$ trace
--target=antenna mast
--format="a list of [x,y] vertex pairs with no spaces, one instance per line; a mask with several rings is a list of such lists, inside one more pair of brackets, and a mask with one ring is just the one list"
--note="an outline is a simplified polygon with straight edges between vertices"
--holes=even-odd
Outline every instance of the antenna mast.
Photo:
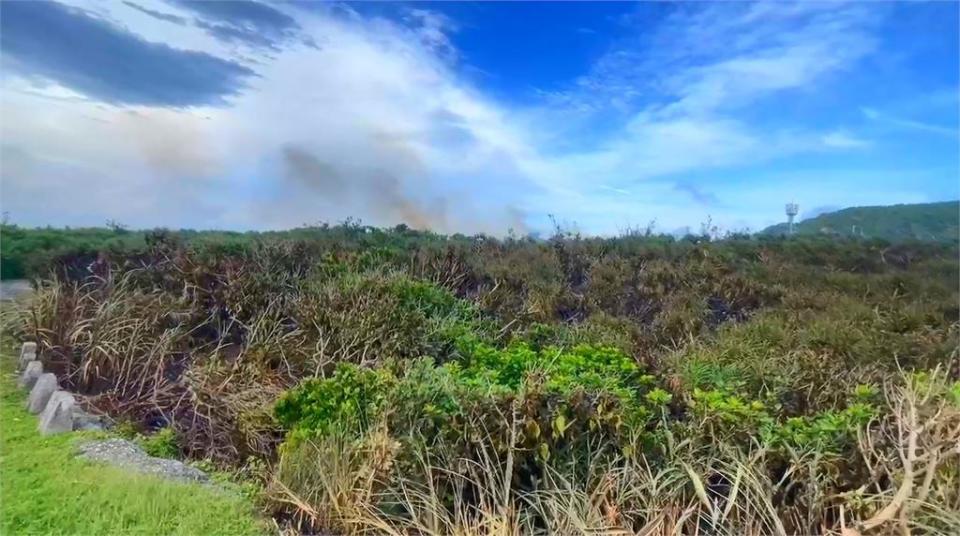
[[795,232],[794,225],[794,219],[798,212],[799,207],[798,204],[792,202],[786,204],[785,208],[785,212],[787,216],[788,220],[788,234],[792,236]]

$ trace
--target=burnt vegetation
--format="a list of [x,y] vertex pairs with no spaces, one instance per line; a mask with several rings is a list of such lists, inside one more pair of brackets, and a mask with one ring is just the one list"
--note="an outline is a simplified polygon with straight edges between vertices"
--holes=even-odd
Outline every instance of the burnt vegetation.
[[893,532],[944,533],[960,531],[960,368],[958,354],[958,251],[955,243],[890,244],[882,241],[734,236],[720,240],[639,235],[592,239],[561,231],[548,240],[433,235],[401,227],[384,231],[350,224],[278,234],[198,236],[159,231],[71,252],[60,249],[32,262],[38,290],[28,303],[5,316],[8,329],[39,342],[44,363],[92,406],[146,435],[163,431],[179,455],[231,470],[258,488],[263,507],[289,531],[406,534],[749,534]]

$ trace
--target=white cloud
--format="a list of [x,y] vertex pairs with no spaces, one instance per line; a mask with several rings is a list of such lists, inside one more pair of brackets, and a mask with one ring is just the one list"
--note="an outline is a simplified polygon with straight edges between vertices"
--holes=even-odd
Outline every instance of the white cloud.
[[744,105],[775,92],[791,89],[802,89],[825,76],[845,69],[873,50],[877,43],[870,30],[886,8],[836,3],[808,2],[786,3],[757,2],[747,3],[681,4],[663,21],[651,29],[648,19],[640,18],[647,10],[638,8],[636,20],[627,20],[635,34],[614,45],[570,90],[554,95],[559,103],[586,103],[590,110],[608,106],[621,109],[658,99],[669,109],[689,113],[707,112]]
[[[457,80],[441,48],[442,19],[421,10],[412,14],[419,24],[411,29],[383,19],[365,20],[322,13],[301,18],[302,27],[324,44],[318,49],[302,45],[289,48],[262,62],[248,92],[234,99],[228,108],[181,110],[108,107],[84,100],[51,104],[48,99],[16,91],[21,80],[5,79],[3,88],[4,144],[34,156],[32,167],[4,167],[3,178],[5,205],[16,219],[40,225],[60,211],[66,212],[88,188],[110,186],[111,196],[86,196],[85,211],[96,215],[82,223],[97,224],[144,199],[164,200],[173,189],[193,195],[178,200],[178,208],[196,208],[192,216],[143,205],[122,220],[132,225],[198,225],[237,228],[286,227],[358,216],[375,225],[392,225],[404,221],[448,231],[504,232],[509,227],[521,227],[514,204],[532,184],[517,171],[514,160],[526,151],[519,134],[503,122],[506,113]],[[290,182],[284,149],[294,147],[345,180],[380,187],[350,188],[355,195],[336,198],[319,179],[308,187]],[[58,189],[42,200],[29,195],[34,184],[57,175],[50,157],[84,166],[83,181],[57,183]]]
[[905,129],[935,134],[955,138],[960,134],[960,131],[956,125],[951,127],[939,124],[910,119],[888,114],[869,107],[865,107],[860,109],[865,118],[874,122],[900,129]]
[[[820,131],[752,124],[739,112],[777,93],[808,90],[824,77],[843,71],[871,50],[870,9],[816,5],[683,6],[651,36],[621,42],[568,90],[550,95],[549,105],[532,109],[507,106],[488,97],[456,74],[457,52],[449,38],[456,24],[433,11],[409,10],[403,23],[328,9],[298,14],[298,24],[320,47],[295,45],[270,55],[246,56],[250,51],[227,46],[197,28],[163,22],[121,4],[99,4],[107,16],[154,41],[173,35],[178,45],[241,59],[259,75],[229,107],[182,110],[107,107],[75,96],[52,103],[57,88],[38,90],[18,79],[2,79],[4,209],[24,223],[100,224],[110,217],[133,226],[276,228],[356,217],[374,225],[423,224],[445,231],[497,232],[523,227],[520,211],[536,226],[550,213],[578,221],[587,232],[611,232],[657,219],[665,229],[705,221],[705,209],[677,192],[670,178],[686,173],[704,174],[809,151],[859,149],[868,142],[842,130]],[[712,206],[714,217],[759,224],[766,215]],[[597,115],[620,118],[612,128],[582,131]]]
[[[542,163],[532,174],[551,177],[551,182],[579,196],[591,195],[596,180],[608,186],[653,194],[650,186],[636,187],[644,181],[663,181],[689,172],[706,173],[722,169],[756,165],[785,156],[827,150],[850,150],[865,147],[867,142],[841,130],[823,132],[750,122],[741,112],[777,94],[815,92],[817,84],[824,78],[848,69],[874,48],[875,42],[869,30],[877,14],[860,6],[809,4],[726,4],[683,6],[656,29],[646,28],[646,20],[634,21],[639,37],[628,38],[599,59],[593,69],[568,90],[548,94],[553,110],[542,114],[552,124],[588,123],[591,116],[623,116],[624,120],[596,142],[596,137],[577,151],[565,151]],[[653,210],[678,223],[681,212],[672,207],[668,210]],[[557,133],[565,141],[577,134],[575,128]],[[601,202],[606,212],[623,209]],[[656,195],[676,195],[657,191]]]
[[823,144],[828,147],[840,149],[856,149],[865,148],[871,146],[871,142],[867,140],[860,138],[841,130],[826,133],[822,138]]
[[415,23],[415,31],[422,43],[432,50],[449,60],[455,60],[459,54],[447,35],[456,31],[457,27],[453,21],[443,14],[425,9],[410,9],[407,14],[406,21]]

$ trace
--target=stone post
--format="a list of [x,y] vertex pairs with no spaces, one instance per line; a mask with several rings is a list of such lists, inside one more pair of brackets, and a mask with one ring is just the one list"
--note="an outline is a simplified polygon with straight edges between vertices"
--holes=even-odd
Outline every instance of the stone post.
[[18,382],[20,388],[28,389],[32,389],[38,379],[43,373],[43,367],[41,362],[37,360],[33,360],[28,363],[24,369]]
[[44,373],[39,376],[34,385],[28,397],[27,406],[28,411],[33,414],[38,414],[44,410],[52,394],[58,390],[58,384],[56,376],[51,373]]
[[36,356],[37,344],[34,342],[24,342],[22,345],[20,355],[18,361],[18,370],[24,370],[29,362],[36,360]]
[[39,425],[39,430],[42,435],[48,435],[72,431],[74,426],[74,413],[76,410],[76,402],[72,394],[63,390],[55,392],[51,395],[47,404],[41,415]]

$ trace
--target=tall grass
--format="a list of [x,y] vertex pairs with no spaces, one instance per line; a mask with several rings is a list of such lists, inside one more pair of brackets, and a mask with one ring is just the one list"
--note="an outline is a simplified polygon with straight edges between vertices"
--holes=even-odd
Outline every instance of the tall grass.
[[[642,456],[585,458],[559,465],[548,464],[534,485],[516,482],[511,464],[522,456],[519,447],[497,452],[490,437],[469,457],[444,457],[423,443],[415,447],[416,466],[398,472],[395,459],[399,445],[380,427],[359,441],[333,436],[282,453],[270,488],[278,506],[302,527],[330,526],[348,534],[509,535],[520,534],[601,535],[630,534],[855,534],[881,528],[909,533],[957,533],[960,529],[960,450],[960,405],[941,371],[919,378],[907,374],[887,384],[883,417],[862,429],[856,454],[864,458],[869,479],[852,489],[835,470],[846,462],[814,451],[790,453],[784,458],[762,443],[741,450],[721,443],[697,447],[689,441],[667,441],[663,456],[656,459]],[[771,463],[783,463],[778,479],[770,476]]]
[[272,468],[263,481],[267,506],[282,525],[294,530],[384,534],[827,534],[856,531],[960,532],[957,520],[957,426],[960,328],[955,247],[918,245],[897,251],[910,262],[894,262],[894,251],[875,243],[734,239],[714,243],[635,236],[606,240],[559,235],[548,241],[411,237],[399,231],[369,238],[367,233],[348,233],[334,240],[203,250],[157,240],[136,255],[106,254],[83,270],[70,258],[55,266],[29,303],[3,320],[22,337],[39,340],[41,359],[86,401],[143,431],[169,428],[181,455],[239,467],[252,458]]

